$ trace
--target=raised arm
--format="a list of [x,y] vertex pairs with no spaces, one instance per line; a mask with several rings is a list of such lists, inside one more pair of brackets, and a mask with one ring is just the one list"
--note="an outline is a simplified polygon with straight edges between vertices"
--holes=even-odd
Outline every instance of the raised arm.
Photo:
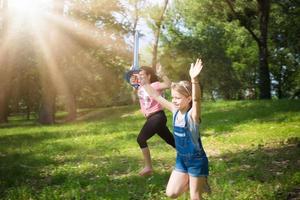
[[170,88],[171,84],[171,82],[169,78],[168,78],[164,72],[160,63],[158,63],[156,67],[157,74],[162,80],[162,82],[160,82],[160,88],[162,89],[166,89]]
[[196,64],[192,63],[189,72],[190,76],[192,85],[192,106],[191,115],[192,119],[196,122],[199,122],[199,118],[201,117],[201,91],[199,82],[198,77],[203,67],[202,62],[200,59],[197,59]]
[[165,108],[171,111],[172,113],[174,109],[174,108],[173,104],[164,98],[153,88],[152,88],[150,84],[143,84],[143,81],[141,81],[142,87],[144,87],[144,88],[149,95],[153,98],[160,104]]

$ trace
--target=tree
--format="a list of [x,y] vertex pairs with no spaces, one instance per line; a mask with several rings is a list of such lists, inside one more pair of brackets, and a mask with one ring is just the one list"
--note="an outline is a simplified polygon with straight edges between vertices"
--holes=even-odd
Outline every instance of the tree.
[[[129,66],[131,53],[123,37],[132,33],[131,22],[116,19],[115,15],[125,13],[124,9],[118,1],[100,1],[92,0],[92,1],[78,3],[77,1],[72,2],[68,16],[76,26],[68,27],[64,27],[64,32],[69,40],[69,46],[72,53],[66,56],[66,63],[71,62],[71,66],[77,66],[76,70],[65,65],[64,74],[68,83],[77,97],[80,107],[84,105],[88,107],[95,106],[105,106],[113,104],[112,100],[117,98],[121,93],[128,92],[128,99],[119,98],[118,102],[128,101],[130,97],[128,89],[123,81],[123,76],[125,69]],[[80,10],[76,8],[80,6]]]
[[[171,75],[173,79],[189,79],[188,75],[186,72],[189,66],[189,64],[199,57],[201,58],[206,66],[200,79],[202,88],[205,97],[213,99],[217,97],[221,97],[227,99],[238,98],[236,94],[240,86],[240,83],[236,74],[232,67],[232,63],[226,51],[228,36],[224,24],[220,23],[216,18],[208,15],[212,13],[205,12],[202,1],[189,1],[188,4],[182,1],[177,1],[175,5],[169,11],[164,24],[165,29],[164,29],[162,38],[163,54],[161,57],[161,61]],[[203,7],[204,12],[198,10]]]
[[[43,56],[39,66],[40,68],[41,91],[41,104],[39,113],[39,117],[38,121],[42,124],[53,124],[55,121],[55,108],[57,92],[57,86],[55,82],[59,80],[55,80],[57,74],[54,74],[54,70],[58,67],[58,61],[60,56],[59,41],[59,35],[60,33],[57,27],[53,24],[49,24],[51,30],[48,35],[50,43],[49,51],[43,50]],[[54,0],[53,3],[53,13],[60,17],[63,15],[63,10],[64,4],[59,0]]]
[[226,37],[227,41],[226,48],[226,53],[230,58],[232,62],[232,66],[239,81],[238,99],[257,99],[258,95],[258,86],[257,82],[258,78],[257,68],[258,62],[257,58],[258,56],[257,47],[256,43],[246,31],[244,28],[239,27],[239,25],[235,23],[228,23],[225,25],[227,32]]
[[156,16],[152,16],[152,20],[154,21],[153,25],[152,25],[154,33],[154,40],[152,54],[152,68],[156,70],[157,59],[158,53],[158,45],[160,36],[161,28],[164,18],[165,13],[168,5],[168,0],[164,0],[164,3],[161,9],[161,10],[154,7],[153,11],[156,10],[161,11],[158,13],[156,13]]
[[[259,52],[259,87],[260,91],[259,95],[260,99],[271,99],[271,88],[269,67],[268,60],[269,53],[268,50],[268,30],[270,10],[270,0],[256,0],[256,10],[254,3],[245,2],[241,2],[237,5],[238,3],[232,0],[225,0],[229,8],[231,13],[228,15],[230,19],[234,19],[238,20],[243,27],[247,30],[256,42],[258,46]],[[258,21],[259,27],[258,29],[259,35],[256,34],[254,25],[258,17]]]
[[9,39],[8,34],[8,22],[9,24],[8,17],[8,7],[7,0],[2,0],[2,4],[0,4],[0,6],[3,5],[3,7],[0,7],[0,11],[2,24],[0,24],[0,38],[1,42],[0,51],[0,123],[4,123],[8,121],[8,104],[9,96],[10,84],[11,74],[12,69],[9,65],[9,52],[5,49],[7,44],[8,44]]
[[300,5],[300,1],[286,1],[280,0],[274,2],[271,7],[272,12],[270,18],[270,36],[271,42],[270,42],[272,51],[270,52],[271,62],[271,66],[270,70],[272,75],[274,91],[275,91],[278,98],[288,98],[299,97],[300,89],[299,79],[300,75],[300,43],[298,38],[298,34],[300,31],[300,11],[299,9]]
[[31,32],[29,32],[27,28],[25,23],[20,30],[13,30],[19,33],[15,34],[12,41],[9,44],[9,50],[14,53],[10,62],[10,66],[14,69],[10,83],[14,87],[10,87],[9,108],[10,113],[14,114],[15,113],[21,114],[26,113],[28,121],[30,118],[30,116],[33,111],[35,112],[38,111],[38,106],[40,102],[40,86],[38,77],[38,73],[36,65],[35,56],[35,52],[31,46],[35,41]]

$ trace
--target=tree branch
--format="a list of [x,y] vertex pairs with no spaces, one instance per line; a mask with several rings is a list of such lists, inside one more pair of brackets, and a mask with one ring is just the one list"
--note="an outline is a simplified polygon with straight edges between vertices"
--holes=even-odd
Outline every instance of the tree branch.
[[[234,3],[230,0],[225,0],[225,1],[229,7],[231,11],[235,18],[241,22],[241,20],[238,14],[235,10],[233,4]],[[250,27],[245,24],[242,24],[242,25],[251,35],[257,43],[261,43],[260,39],[259,38],[253,31]]]

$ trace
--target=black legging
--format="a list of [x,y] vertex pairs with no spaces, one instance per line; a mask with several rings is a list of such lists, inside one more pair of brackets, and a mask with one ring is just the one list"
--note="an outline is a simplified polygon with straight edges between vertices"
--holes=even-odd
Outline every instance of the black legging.
[[160,111],[156,113],[147,118],[147,120],[141,130],[137,138],[137,141],[140,147],[140,148],[144,148],[148,146],[147,144],[147,140],[151,138],[153,135],[157,133],[160,137],[170,145],[175,148],[175,143],[174,138],[172,134],[166,125],[167,121],[166,115],[165,115],[164,111]]

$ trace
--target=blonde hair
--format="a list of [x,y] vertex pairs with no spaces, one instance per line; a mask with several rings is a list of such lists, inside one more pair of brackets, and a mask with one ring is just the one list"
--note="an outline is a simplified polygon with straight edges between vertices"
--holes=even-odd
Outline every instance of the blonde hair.
[[181,81],[177,82],[173,82],[171,86],[171,89],[174,90],[183,95],[186,97],[192,96],[192,86],[190,81]]

